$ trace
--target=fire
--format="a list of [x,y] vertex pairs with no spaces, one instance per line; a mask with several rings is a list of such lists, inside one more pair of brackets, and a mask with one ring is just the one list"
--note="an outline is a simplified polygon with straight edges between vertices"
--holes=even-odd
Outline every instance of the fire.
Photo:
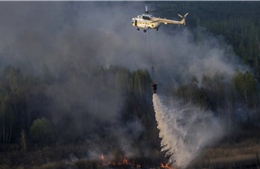
[[141,166],[142,165],[138,164],[137,163],[136,168],[141,168]]
[[[132,166],[132,167],[137,169],[142,168],[142,165],[137,163],[135,163],[133,159],[128,159],[127,156],[123,156],[123,158],[121,155],[121,160],[117,161],[113,160],[109,160],[103,153],[102,155],[101,153],[100,158],[102,161],[102,165],[105,166],[115,167],[116,166]],[[160,167],[157,168],[164,169],[175,169],[171,167],[169,163],[163,164],[162,162],[160,166]]]
[[162,162],[160,167],[164,169],[175,169],[173,168],[168,164],[170,163],[163,164]]
[[124,155],[123,164],[128,164],[128,160],[126,156],[125,157]]
[[105,159],[104,154],[103,155],[102,153],[100,157],[103,162]]
[[117,162],[113,160],[109,160],[108,157],[107,159],[103,153],[100,155],[101,162],[102,160],[102,164],[103,166],[106,165],[115,166],[128,165],[135,166],[137,168],[141,168],[141,165],[140,164],[136,164],[132,161],[134,160],[130,160],[126,157],[128,156],[124,156],[121,161],[117,161]]
[[111,162],[106,160],[108,159],[106,159],[104,154],[101,154],[100,156],[102,163],[102,165],[106,165],[110,163]]

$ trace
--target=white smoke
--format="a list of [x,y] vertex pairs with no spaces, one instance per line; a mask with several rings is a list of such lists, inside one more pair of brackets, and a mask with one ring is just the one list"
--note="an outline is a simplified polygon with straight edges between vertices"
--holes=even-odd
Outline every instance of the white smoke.
[[217,118],[213,116],[211,112],[206,112],[194,106],[190,105],[182,105],[178,102],[174,100],[170,101],[172,102],[171,108],[167,107],[161,102],[161,98],[156,94],[153,94],[153,101],[154,109],[156,113],[156,119],[158,126],[157,126],[160,131],[158,136],[162,139],[161,142],[161,151],[165,151],[167,156],[169,156],[169,163],[173,164],[176,167],[180,168],[184,168],[194,159],[198,156],[202,149],[209,145],[213,143],[223,136],[224,129],[220,122]]

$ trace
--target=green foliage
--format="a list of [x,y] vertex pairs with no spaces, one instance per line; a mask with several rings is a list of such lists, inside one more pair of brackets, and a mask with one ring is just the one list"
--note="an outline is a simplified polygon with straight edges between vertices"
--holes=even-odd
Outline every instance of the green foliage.
[[239,95],[243,100],[246,104],[247,106],[251,107],[256,105],[258,100],[258,90],[257,83],[255,79],[248,71],[244,73],[238,71],[234,76],[232,79],[232,84],[233,84],[235,89],[238,91]]
[[149,72],[146,70],[136,70],[130,75],[127,81],[125,81],[127,88],[126,92],[137,99],[140,99],[144,101],[147,101],[147,93],[150,93],[150,90],[151,80]]
[[198,87],[198,82],[196,78],[194,77],[193,77],[190,82],[190,83],[186,85],[182,84],[178,86],[174,92],[174,96],[176,96],[180,99],[185,102],[190,102],[200,106],[201,107],[205,108],[209,108],[210,107],[209,103],[209,99],[207,95],[206,94],[205,90],[202,88]]
[[42,119],[37,119],[35,120],[30,128],[30,135],[33,143],[36,144],[43,146],[43,145],[47,145],[51,143],[53,143],[52,142],[54,138],[54,128],[52,124],[49,120],[45,118],[40,118]]
[[[10,142],[15,139],[18,140],[22,129],[26,129],[27,125],[27,102],[29,99],[29,90],[31,85],[26,77],[23,76],[20,70],[15,68],[11,66],[7,66],[4,70],[2,76],[0,76],[1,80],[0,85],[0,129],[1,142]],[[14,130],[16,126],[20,129]]]

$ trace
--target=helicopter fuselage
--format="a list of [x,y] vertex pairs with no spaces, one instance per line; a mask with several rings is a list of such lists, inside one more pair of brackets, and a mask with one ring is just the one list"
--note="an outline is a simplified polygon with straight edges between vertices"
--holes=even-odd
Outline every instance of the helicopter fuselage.
[[158,29],[161,25],[163,23],[157,22],[156,23],[156,18],[151,16],[152,15],[138,15],[138,16],[132,19],[132,26],[136,26],[135,27],[147,30],[150,29],[154,29],[158,30]]

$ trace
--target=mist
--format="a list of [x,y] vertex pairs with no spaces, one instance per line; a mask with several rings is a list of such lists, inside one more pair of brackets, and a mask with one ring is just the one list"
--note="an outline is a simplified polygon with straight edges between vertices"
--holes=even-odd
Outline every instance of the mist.
[[[142,2],[0,2],[0,37],[0,70],[10,64],[18,67],[27,74],[39,75],[47,71],[56,78],[62,77],[66,72],[70,72],[70,76],[66,77],[66,80],[52,84],[45,91],[46,96],[52,99],[53,103],[52,110],[55,114],[53,120],[58,124],[62,115],[68,113],[72,109],[75,114],[74,119],[70,119],[74,126],[73,134],[81,133],[82,128],[88,128],[87,133],[95,130],[99,122],[109,123],[111,127],[104,128],[108,134],[113,133],[122,151],[129,155],[135,154],[136,150],[132,147],[133,141],[126,131],[135,131],[131,136],[135,138],[139,136],[143,129],[141,123],[135,119],[126,125],[120,122],[121,111],[124,105],[124,97],[120,91],[113,83],[113,77],[105,84],[96,76],[97,68],[104,69],[114,66],[121,66],[133,71],[139,69],[149,69],[154,65],[156,72],[156,81],[163,84],[178,84],[180,79],[185,82],[194,76],[200,81],[202,75],[213,76],[217,74],[224,74],[226,78],[230,78],[237,70],[247,69],[241,65],[231,46],[221,37],[215,37],[202,28],[191,29],[187,27],[172,25],[167,25],[172,32],[168,34],[163,28],[158,31],[150,30],[146,33],[137,30],[131,26],[131,18],[142,13],[146,4]],[[79,112],[86,111],[89,121],[83,121]],[[200,151],[193,151],[196,155]],[[181,11],[185,13],[189,11]],[[81,78],[83,74],[85,78]]]
[[153,94],[153,101],[154,109],[156,113],[156,120],[160,131],[159,135],[161,139],[162,137],[161,143],[162,151],[165,151],[167,156],[169,157],[169,163],[173,166],[179,168],[184,168],[193,160],[199,155],[206,146],[210,146],[217,142],[225,134],[225,126],[221,120],[215,117],[212,112],[207,112],[191,104],[184,105],[176,100],[172,100],[170,105],[165,105],[162,100],[166,100],[170,98],[163,98],[157,94]]

